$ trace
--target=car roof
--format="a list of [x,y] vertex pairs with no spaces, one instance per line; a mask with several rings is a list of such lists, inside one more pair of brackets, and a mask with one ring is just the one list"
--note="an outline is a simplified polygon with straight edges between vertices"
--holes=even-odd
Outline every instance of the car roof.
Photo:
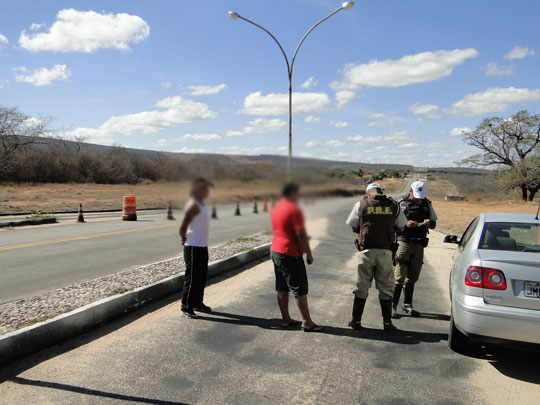
[[540,220],[535,219],[536,215],[532,213],[483,213],[480,215],[484,222],[508,222],[531,223],[540,223]]

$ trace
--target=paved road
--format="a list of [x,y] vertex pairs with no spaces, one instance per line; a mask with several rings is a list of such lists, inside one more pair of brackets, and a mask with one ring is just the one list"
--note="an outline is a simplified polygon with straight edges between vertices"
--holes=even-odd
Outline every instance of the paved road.
[[450,351],[447,345],[449,310],[446,283],[452,250],[441,243],[442,235],[432,233],[432,243],[427,253],[425,267],[417,289],[417,307],[424,315],[419,319],[405,317],[395,322],[401,331],[391,336],[381,331],[382,322],[376,294],[373,290],[365,310],[364,332],[354,332],[346,327],[350,314],[355,273],[356,253],[351,242],[352,234],[343,223],[353,202],[345,199],[328,208],[325,217],[310,217],[308,229],[317,245],[314,251],[315,264],[309,267],[310,285],[310,303],[314,320],[327,326],[326,334],[309,334],[296,330],[282,330],[279,326],[279,313],[275,300],[273,272],[270,262],[265,262],[208,286],[206,300],[217,312],[195,321],[179,317],[178,297],[146,309],[95,331],[0,370],[0,397],[5,404],[36,403],[45,404],[174,403],[211,404],[297,403],[366,404],[421,404],[536,403],[540,395],[539,356],[486,348],[479,351],[476,358],[461,356]]
[[[174,212],[177,221],[166,221],[164,211],[140,211],[137,222],[122,222],[120,213],[94,213],[85,215],[86,223],[76,223],[77,215],[73,214],[58,215],[60,224],[8,229],[0,229],[0,304],[21,298],[29,297],[71,284],[112,274],[137,266],[143,265],[177,256],[180,252],[178,232],[181,211]],[[211,245],[223,243],[239,237],[270,230],[268,214],[253,214],[253,204],[243,204],[241,208],[242,217],[234,217],[234,205],[218,206],[218,220],[212,220]],[[323,214],[327,207],[332,206],[334,200],[330,199],[305,207],[310,212]],[[3,222],[14,218],[1,218]],[[404,184],[407,188],[410,181]],[[259,203],[259,210],[263,209]]]

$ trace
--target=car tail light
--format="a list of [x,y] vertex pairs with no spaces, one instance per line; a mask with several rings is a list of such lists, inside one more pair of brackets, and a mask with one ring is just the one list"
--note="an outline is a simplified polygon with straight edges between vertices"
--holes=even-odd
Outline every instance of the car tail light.
[[465,278],[465,285],[469,286],[474,287],[498,290],[506,290],[507,286],[505,277],[503,272],[499,270],[495,269],[476,266],[470,266],[467,270]]

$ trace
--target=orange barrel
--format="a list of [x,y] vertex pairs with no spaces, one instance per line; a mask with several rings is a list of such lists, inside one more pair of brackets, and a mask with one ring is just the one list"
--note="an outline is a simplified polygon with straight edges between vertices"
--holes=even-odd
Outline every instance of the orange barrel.
[[125,195],[123,198],[123,214],[122,219],[125,221],[136,221],[137,219],[136,208],[136,201],[135,196],[131,195]]

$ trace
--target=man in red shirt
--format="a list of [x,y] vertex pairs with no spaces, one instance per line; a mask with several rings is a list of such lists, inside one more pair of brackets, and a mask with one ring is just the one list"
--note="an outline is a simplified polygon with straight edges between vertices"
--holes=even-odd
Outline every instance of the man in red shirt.
[[292,319],[289,313],[289,292],[292,292],[302,317],[302,329],[306,332],[322,332],[323,328],[315,324],[310,316],[307,297],[308,291],[308,279],[303,257],[306,253],[308,266],[314,263],[304,223],[304,218],[301,210],[297,205],[299,197],[299,185],[291,182],[285,184],[282,191],[282,197],[271,212],[271,220],[273,235],[271,249],[271,257],[274,264],[276,283],[277,298],[282,317],[282,327],[292,327],[298,325],[298,322]]

